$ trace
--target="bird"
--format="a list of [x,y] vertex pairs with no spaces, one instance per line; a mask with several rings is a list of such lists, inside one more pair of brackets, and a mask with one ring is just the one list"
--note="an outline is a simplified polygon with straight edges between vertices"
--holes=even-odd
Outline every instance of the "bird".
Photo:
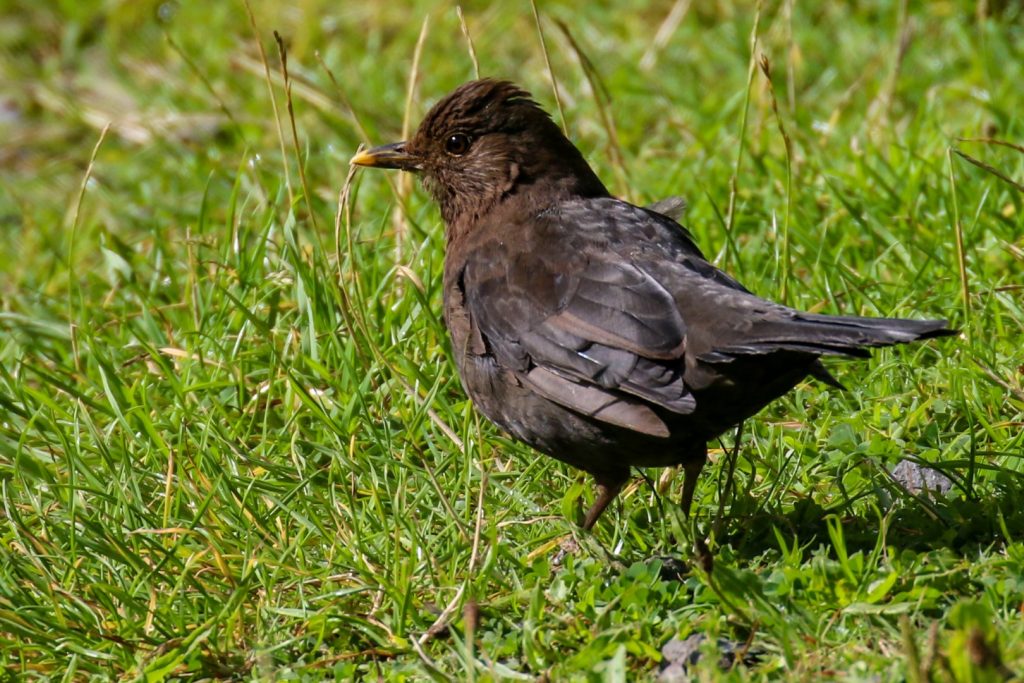
[[692,236],[678,221],[682,203],[674,198],[645,208],[611,195],[580,152],[530,93],[510,81],[486,78],[467,82],[436,102],[409,140],[358,151],[350,164],[416,173],[439,208],[445,227],[443,290],[444,317],[462,386],[477,410],[514,438],[551,457],[591,474],[597,490],[582,527],[590,531],[629,479],[632,467],[681,467],[684,475],[680,506],[688,518],[699,475],[707,460],[708,442],[756,413],[809,376],[841,388],[820,360],[824,356],[869,357],[868,349],[956,334],[946,321],[826,315],[800,311],[759,297],[707,260]]

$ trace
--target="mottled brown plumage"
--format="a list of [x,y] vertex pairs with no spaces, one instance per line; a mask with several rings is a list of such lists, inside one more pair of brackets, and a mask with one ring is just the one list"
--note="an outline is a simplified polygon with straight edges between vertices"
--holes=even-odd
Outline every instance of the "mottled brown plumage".
[[467,83],[443,99],[428,113],[412,140],[359,153],[351,163],[418,172],[440,207],[446,227],[444,310],[462,383],[478,409],[507,432],[540,451],[592,474],[600,491],[583,524],[590,529],[627,479],[630,466],[684,466],[682,506],[688,514],[698,473],[706,460],[706,443],[778,397],[809,375],[835,383],[819,361],[821,355],[867,356],[867,348],[950,334],[945,321],[827,316],[800,312],[755,296],[706,260],[687,231],[663,212],[679,212],[678,201],[642,208],[612,197],[578,151],[528,93],[507,82],[486,79]]

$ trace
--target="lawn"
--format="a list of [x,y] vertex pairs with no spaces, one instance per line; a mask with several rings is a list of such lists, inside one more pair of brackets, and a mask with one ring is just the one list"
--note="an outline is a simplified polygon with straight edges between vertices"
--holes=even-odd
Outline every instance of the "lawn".
[[[994,681],[1024,674],[1024,9],[1017,2],[696,2],[540,3],[485,3],[381,2],[6,1],[0,9],[0,677],[12,680],[641,680],[657,678],[669,640],[703,634],[702,656],[687,671],[699,680]],[[587,477],[512,441],[474,413],[458,382],[440,313],[443,229],[437,210],[412,179],[379,172],[348,174],[356,147],[401,140],[435,100],[478,72],[523,84],[556,117],[614,192],[640,204],[679,194],[689,202],[684,221],[707,254],[758,294],[819,313],[948,318],[962,335],[879,352],[869,361],[828,363],[846,392],[809,380],[715,445],[688,523],[677,512],[682,472],[640,471],[590,535],[577,526],[594,493]],[[939,470],[951,484],[947,491],[915,490],[890,473],[902,460]],[[695,562],[694,539],[704,539],[714,562]],[[739,653],[723,668],[720,649]]]

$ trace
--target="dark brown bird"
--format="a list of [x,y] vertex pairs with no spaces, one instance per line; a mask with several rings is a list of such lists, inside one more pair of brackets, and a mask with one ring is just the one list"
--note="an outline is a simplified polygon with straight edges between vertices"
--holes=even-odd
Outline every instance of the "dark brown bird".
[[868,357],[866,349],[952,334],[945,321],[828,316],[800,312],[758,297],[708,262],[683,226],[662,213],[612,197],[579,152],[527,92],[508,82],[486,79],[465,84],[433,106],[411,140],[358,153],[350,163],[416,172],[439,205],[446,227],[444,310],[462,383],[479,410],[508,433],[544,453],[592,474],[599,492],[583,523],[589,530],[628,479],[630,466],[683,466],[685,474],[681,505],[688,515],[698,475],[706,460],[707,442],[758,411],[809,375],[838,386],[818,359],[824,355]]

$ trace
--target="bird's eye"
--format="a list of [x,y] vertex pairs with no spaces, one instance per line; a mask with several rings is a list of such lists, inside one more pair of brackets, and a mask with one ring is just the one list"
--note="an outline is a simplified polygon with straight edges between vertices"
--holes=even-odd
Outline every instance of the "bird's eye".
[[456,156],[460,156],[464,154],[469,150],[470,144],[470,138],[464,134],[458,133],[449,136],[445,142],[445,151],[449,154]]

